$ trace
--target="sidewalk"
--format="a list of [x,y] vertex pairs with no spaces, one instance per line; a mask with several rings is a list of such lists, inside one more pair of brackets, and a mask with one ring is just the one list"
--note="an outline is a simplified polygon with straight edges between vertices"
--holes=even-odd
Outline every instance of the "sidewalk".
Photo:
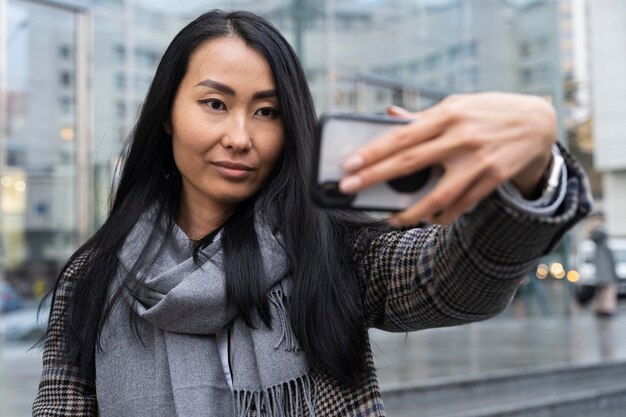
[[[569,317],[525,318],[513,318],[506,315],[482,322],[442,329],[432,329],[406,334],[392,334],[375,330],[370,332],[380,385],[436,378],[473,375],[502,370],[527,369],[562,364],[586,364],[612,360],[626,360],[626,332],[621,330],[626,329],[626,305],[613,319],[599,320],[589,311],[581,311]],[[0,346],[0,417],[30,417],[30,407],[36,391],[41,369],[41,355],[37,352],[27,352],[29,344]]]
[[431,329],[405,334],[391,334],[376,330],[370,332],[380,385],[442,377],[475,375],[492,371],[539,368],[550,365],[587,364],[613,360],[626,360],[626,311],[623,305],[621,311],[612,319],[598,319],[588,310],[579,311],[569,317],[525,318],[497,317],[487,321],[449,328]]

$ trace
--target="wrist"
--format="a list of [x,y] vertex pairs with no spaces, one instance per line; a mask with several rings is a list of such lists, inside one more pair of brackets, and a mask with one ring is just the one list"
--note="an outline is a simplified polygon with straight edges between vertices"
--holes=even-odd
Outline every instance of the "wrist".
[[552,172],[554,163],[554,156],[551,152],[528,166],[528,167],[510,180],[520,192],[525,199],[530,200],[535,200],[542,196]]

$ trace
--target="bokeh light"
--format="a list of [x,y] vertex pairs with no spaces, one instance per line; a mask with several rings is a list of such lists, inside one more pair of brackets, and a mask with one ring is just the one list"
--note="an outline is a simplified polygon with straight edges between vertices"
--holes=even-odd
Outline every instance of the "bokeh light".
[[580,279],[580,274],[578,271],[574,270],[571,270],[567,272],[567,280],[570,282],[575,283],[579,281]]
[[550,273],[554,278],[559,279],[563,279],[565,276],[565,272],[564,268],[562,264],[558,262],[557,262],[550,264]]
[[548,275],[549,271],[548,266],[544,264],[540,264],[537,268],[536,275],[538,279],[546,279]]

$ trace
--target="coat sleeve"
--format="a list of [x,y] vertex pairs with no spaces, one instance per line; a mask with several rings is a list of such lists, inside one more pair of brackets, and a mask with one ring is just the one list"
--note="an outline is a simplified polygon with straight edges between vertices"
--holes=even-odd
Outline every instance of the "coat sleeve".
[[95,389],[95,383],[81,378],[76,365],[66,363],[62,360],[63,342],[66,329],[65,324],[70,296],[73,289],[76,272],[86,262],[87,254],[78,258],[65,270],[57,288],[48,326],[48,331],[44,346],[43,357],[43,370],[37,395],[33,405],[33,417],[78,417],[97,416],[97,405]]
[[579,220],[591,211],[592,203],[587,177],[577,162],[562,149],[568,173],[565,198],[555,214],[548,216],[533,215],[522,211],[505,202],[495,193],[483,200],[478,206],[449,226],[434,225],[386,233],[368,241],[361,236],[355,240],[354,253],[358,267],[362,293],[364,319],[367,326],[390,331],[406,331],[434,327],[448,326],[486,319],[497,314],[507,307],[522,278],[532,266],[535,259],[547,253],[554,248],[564,233]]

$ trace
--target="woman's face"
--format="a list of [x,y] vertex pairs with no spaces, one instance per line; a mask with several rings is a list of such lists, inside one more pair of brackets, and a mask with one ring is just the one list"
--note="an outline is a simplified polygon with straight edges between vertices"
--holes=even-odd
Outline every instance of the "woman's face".
[[279,104],[273,74],[268,63],[262,55],[239,38],[228,38],[211,39],[201,46],[191,55],[186,73],[175,96],[170,121],[165,128],[172,138],[174,160],[182,176],[183,204],[199,204],[206,208],[217,207],[227,210],[257,192],[266,182],[282,152],[284,138]]

